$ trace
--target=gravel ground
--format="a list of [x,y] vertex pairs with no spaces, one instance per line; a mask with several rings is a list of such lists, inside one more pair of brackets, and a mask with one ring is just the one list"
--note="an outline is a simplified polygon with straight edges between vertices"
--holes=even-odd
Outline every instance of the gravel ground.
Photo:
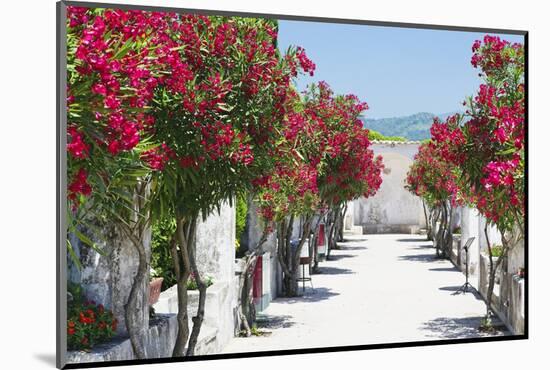
[[[464,276],[448,261],[434,258],[435,251],[423,236],[390,234],[378,235],[346,236],[346,242],[341,243],[341,249],[332,251],[331,260],[320,264],[320,274],[313,275],[314,290],[307,287],[304,296],[295,298],[277,298],[259,316],[258,327],[265,335],[246,338],[236,338],[225,347],[223,353],[228,353],[322,347],[480,337],[489,335],[477,329],[486,306],[479,296],[473,293],[452,295],[464,283]],[[507,335],[504,330],[490,335]]]

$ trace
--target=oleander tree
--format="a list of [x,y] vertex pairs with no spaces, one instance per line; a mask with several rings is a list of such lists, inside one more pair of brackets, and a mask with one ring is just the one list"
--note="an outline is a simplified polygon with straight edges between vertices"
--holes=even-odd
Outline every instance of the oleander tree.
[[[193,354],[203,319],[206,287],[196,266],[194,237],[198,217],[206,217],[249,185],[251,180],[262,173],[276,134],[275,127],[281,120],[286,92],[292,79],[301,71],[312,73],[315,66],[300,48],[292,48],[283,57],[276,49],[277,26],[273,21],[252,19],[180,15],[172,13],[94,9],[68,7],[68,75],[69,197],[72,208],[105,220],[115,220],[135,246],[139,256],[138,269],[126,308],[128,330],[136,358],[145,358],[143,329],[132,318],[136,312],[138,292],[148,276],[148,263],[142,236],[152,221],[175,218],[177,227],[171,238],[170,250],[178,283],[178,334],[173,355],[179,356]],[[195,276],[200,294],[198,314],[193,318],[193,331],[189,332],[186,282],[192,272]]]
[[[311,87],[304,97],[296,95],[288,104],[281,138],[273,154],[275,165],[271,174],[257,180],[257,199],[263,219],[274,223],[277,231],[278,243],[277,255],[284,274],[284,292],[289,296],[295,296],[297,292],[297,281],[301,251],[306,241],[316,230],[313,220],[320,212],[322,217],[330,208],[361,195],[372,195],[380,185],[381,158],[374,158],[373,152],[369,149],[368,130],[363,129],[358,120],[359,114],[366,109],[366,104],[362,103],[353,95],[335,96],[326,83],[321,82]],[[291,242],[295,222],[300,219],[299,239],[294,247]]]
[[[139,310],[140,292],[147,283],[148,274],[146,250],[143,240],[150,221],[147,195],[151,172],[141,159],[141,155],[153,145],[147,130],[154,123],[150,107],[155,89],[163,80],[163,66],[156,54],[160,31],[167,28],[175,15],[162,13],[89,8],[69,6],[67,10],[67,119],[68,233],[76,234],[82,242],[94,248],[90,233],[97,237],[104,233],[103,227],[113,225],[132,243],[138,257],[138,266],[125,308],[125,322],[136,357],[145,358],[143,345],[144,331]],[[69,242],[68,251],[77,265],[78,261]]]
[[[336,241],[343,237],[343,217],[346,211],[347,202],[362,196],[367,198],[375,194],[381,183],[382,157],[376,156],[370,147],[369,131],[363,127],[363,121],[359,118],[368,108],[367,103],[360,101],[354,94],[342,95],[336,95],[326,83],[321,82],[316,85],[312,85],[305,97],[306,112],[312,117],[322,123],[319,127],[324,134],[320,137],[324,140],[319,144],[323,147],[323,170],[318,179],[318,186],[322,207],[318,221],[322,220],[325,214],[329,220],[328,239],[328,256],[331,249],[336,247]],[[313,246],[317,244],[319,221],[313,229]]]
[[[156,91],[153,106],[155,121],[153,137],[160,145],[146,153],[143,158],[154,171],[152,190],[153,212],[158,215],[175,219],[177,227],[170,245],[178,287],[178,335],[173,355],[182,356],[187,342],[186,355],[193,355],[204,316],[206,285],[197,266],[196,257],[195,233],[199,217],[205,218],[238,195],[249,190],[253,179],[263,175],[270,166],[272,151],[278,139],[278,128],[284,116],[284,103],[293,78],[300,72],[312,73],[315,66],[307,57],[302,48],[291,48],[283,56],[276,48],[277,24],[271,20],[230,17],[180,16],[165,34],[164,43],[159,50],[162,60],[167,66],[167,79]],[[199,303],[197,315],[192,318],[194,328],[189,332],[187,308],[187,281],[191,273],[194,277],[199,289]]]
[[[483,81],[476,95],[465,102],[468,108],[463,118],[451,123],[449,127],[434,139],[440,147],[447,147],[446,159],[452,161],[460,167],[464,184],[461,188],[466,198],[487,219],[488,223],[496,226],[502,236],[503,252],[495,263],[489,258],[490,276],[487,297],[487,319],[490,320],[489,315],[496,270],[510,251],[524,236],[525,196],[525,90],[524,81],[525,65],[523,44],[513,43],[488,35],[473,44],[472,50],[473,54],[471,62],[474,67],[479,69],[479,74]],[[461,145],[455,145],[449,132],[456,132]],[[492,255],[491,245],[487,234],[487,225],[485,231],[489,255]]]
[[[458,186],[460,175],[459,170],[455,164],[447,159],[442,152],[448,147],[435,145],[432,140],[421,144],[410,168],[407,174],[405,187],[412,193],[422,198],[430,210],[430,215],[427,219],[428,234],[435,242],[437,256],[449,256],[449,252],[452,245],[452,222],[453,206],[460,200]],[[447,122],[457,121],[458,116],[450,116],[444,124],[436,118],[431,128],[432,137],[437,134],[444,128],[448,128]],[[441,223],[436,235],[433,235],[437,221]]]

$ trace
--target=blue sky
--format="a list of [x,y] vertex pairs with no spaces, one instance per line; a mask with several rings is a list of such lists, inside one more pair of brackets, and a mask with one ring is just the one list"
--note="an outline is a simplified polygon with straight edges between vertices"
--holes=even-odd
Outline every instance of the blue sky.
[[[327,81],[337,93],[354,93],[370,105],[365,117],[372,118],[392,117],[413,114],[418,112],[445,113],[462,109],[461,103],[465,97],[474,93],[479,83],[478,73],[470,64],[471,46],[476,39],[481,39],[484,34],[480,33],[399,28],[361,25],[351,25],[294,21],[279,21],[279,47],[283,52],[290,45],[298,45],[304,47],[309,57],[316,63],[317,67],[314,77],[303,76],[298,79],[298,89],[303,90],[307,84],[321,80]],[[523,37],[515,35],[499,35],[512,42],[523,42]]]

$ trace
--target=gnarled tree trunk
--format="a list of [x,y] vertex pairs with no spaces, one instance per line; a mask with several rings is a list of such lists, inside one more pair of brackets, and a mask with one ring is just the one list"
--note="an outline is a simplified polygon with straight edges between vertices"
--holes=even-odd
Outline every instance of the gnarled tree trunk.
[[238,299],[239,297],[238,311],[241,324],[241,329],[247,337],[251,335],[251,328],[255,319],[255,309],[252,297],[252,290],[253,286],[252,281],[253,273],[259,256],[263,254],[262,246],[266,243],[269,232],[267,226],[263,231],[262,236],[255,247],[249,251],[244,258],[244,267],[239,279],[239,290]]
[[197,312],[197,315],[192,318],[193,326],[189,339],[189,341],[186,356],[193,356],[204,318],[207,285],[202,278],[200,272],[197,267],[196,260],[196,245],[195,240],[196,218],[191,221],[193,224],[193,232],[190,236],[187,245],[191,270],[198,287],[199,295],[199,300]]
[[[135,202],[133,220],[129,223],[119,221],[118,226],[128,238],[138,254],[138,264],[136,274],[134,277],[128,298],[124,308],[125,325],[128,333],[134,354],[139,359],[146,359],[144,343],[146,334],[146,330],[140,317],[143,313],[139,306],[139,295],[148,280],[149,274],[149,264],[144,243],[144,233],[149,223],[149,219],[148,215],[141,215],[145,207],[145,199],[147,188],[147,183],[141,181],[136,187],[134,198]],[[143,299],[147,299],[146,295]]]
[[496,278],[496,273],[502,263],[508,255],[510,250],[518,243],[520,238],[523,238],[523,229],[522,225],[515,225],[513,229],[510,233],[510,237],[507,237],[505,231],[499,230],[502,242],[502,254],[498,257],[496,262],[493,262],[492,255],[492,247],[488,235],[488,224],[486,221],[484,228],[484,233],[487,245],[489,257],[489,281],[487,290],[486,305],[486,322],[489,326],[491,324],[490,319],[493,292]]
[[298,284],[297,280],[299,272],[300,258],[301,251],[306,240],[310,233],[311,229],[312,216],[307,216],[304,222],[300,240],[296,248],[292,248],[290,243],[291,239],[292,231],[293,215],[288,220],[284,220],[278,223],[277,229],[278,233],[278,258],[284,273],[283,285],[286,295],[290,297],[297,296],[298,288]]
[[[431,221],[428,215],[428,213],[424,199],[422,199],[423,210],[425,219],[426,228],[426,232],[427,240],[433,240],[431,225]],[[430,212],[429,211],[431,217],[431,210]]]
[[196,218],[191,221],[182,216],[178,216],[176,220],[177,224],[176,233],[171,244],[171,251],[174,268],[177,281],[177,289],[178,311],[177,318],[178,330],[175,345],[172,353],[172,357],[183,357],[185,354],[185,348],[189,335],[188,310],[188,301],[187,282],[191,272],[191,264],[188,249],[190,243],[195,234]]

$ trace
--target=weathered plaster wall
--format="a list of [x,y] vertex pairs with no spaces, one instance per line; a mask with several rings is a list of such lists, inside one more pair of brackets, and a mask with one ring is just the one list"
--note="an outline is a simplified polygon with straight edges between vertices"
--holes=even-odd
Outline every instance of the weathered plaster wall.
[[[124,315],[124,310],[137,268],[138,255],[132,244],[116,227],[111,226],[103,228],[105,234],[101,238],[93,236],[91,232],[83,230],[85,234],[92,238],[105,253],[103,256],[81,242],[73,235],[68,236],[83,268],[79,270],[68,258],[69,271],[68,276],[69,281],[80,284],[87,298],[103,305],[107,308],[112,310],[119,322],[117,333],[123,335],[127,334]],[[148,299],[148,282],[144,283],[138,299],[138,308],[135,313],[144,328],[148,326],[149,316],[147,303]],[[147,229],[143,241],[149,260],[151,251],[150,245],[151,239],[151,232]]]
[[425,223],[421,200],[407,191],[404,187],[407,172],[417,151],[419,143],[415,142],[403,143],[377,142],[372,147],[376,155],[382,155],[385,168],[382,175],[383,182],[377,194],[367,199],[363,198],[353,201],[353,224],[363,226],[364,232],[391,232],[400,231],[400,228],[410,226],[425,227]]
[[[524,326],[525,284],[524,279],[518,275],[518,268],[524,267],[524,241],[520,240],[511,250],[501,266],[496,273],[495,285],[492,297],[492,308],[507,327],[516,334],[524,333]],[[489,273],[489,259],[487,249],[487,243],[484,231],[486,221],[475,209],[463,208],[461,214],[461,227],[462,231],[461,244],[463,245],[469,237],[476,237],[469,250],[469,271],[472,283],[486,301],[488,295]],[[487,233],[491,244],[501,244],[501,238],[496,227],[490,226]],[[461,270],[465,272],[465,253],[462,249],[457,265]]]
[[197,225],[196,236],[196,255],[198,267],[202,274],[206,276],[210,276],[216,281],[224,281],[231,282],[234,278],[235,240],[235,208],[226,202],[222,206],[219,213],[215,212],[209,216],[204,222],[201,218]]

